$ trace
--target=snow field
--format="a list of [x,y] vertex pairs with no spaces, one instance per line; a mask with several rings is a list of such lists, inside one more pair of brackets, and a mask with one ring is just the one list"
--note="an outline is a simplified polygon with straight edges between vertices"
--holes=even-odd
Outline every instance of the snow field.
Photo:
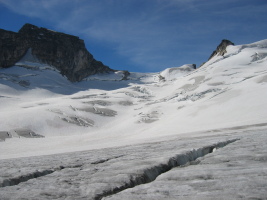
[[[170,68],[158,73],[131,73],[127,80],[122,80],[123,72],[92,76],[78,83],[71,83],[51,66],[46,65],[31,57],[30,53],[15,66],[7,69],[0,69],[0,160],[0,199],[165,199],[265,199],[267,192],[266,165],[267,73],[267,39],[251,44],[228,47],[225,56],[215,56],[201,67],[193,71],[191,64],[177,68]],[[228,141],[236,141],[222,148],[216,148]],[[178,163],[183,159],[190,162]],[[184,167],[176,167],[184,163]],[[206,156],[199,158],[208,152]]]
[[[265,40],[248,45],[229,46],[224,56],[215,56],[200,68],[193,70],[190,65],[185,65],[180,68],[169,68],[159,73],[146,74],[138,73],[131,73],[127,80],[120,80],[122,76],[121,71],[113,74],[96,75],[79,83],[70,83],[55,70],[51,70],[51,66],[45,66],[29,56],[17,64],[24,67],[14,67],[6,69],[1,69],[0,75],[1,105],[0,103],[1,115],[1,131],[12,133],[16,129],[26,129],[46,137],[41,139],[7,139],[0,146],[0,158],[16,157],[29,155],[42,155],[67,151],[80,150],[117,146],[124,144],[135,144],[167,137],[178,134],[182,135],[192,132],[255,124],[266,123],[267,114],[266,109],[267,95],[266,91],[267,87],[266,80],[267,73],[265,56],[266,52]],[[166,80],[161,80],[158,76],[163,76]]]
[[211,133],[204,132],[192,133],[190,137],[174,137],[169,140],[154,142],[143,144],[123,146],[114,148],[104,148],[96,150],[57,154],[46,156],[37,156],[13,159],[6,159],[1,161],[0,179],[1,185],[0,196],[4,199],[18,199],[22,198],[31,199],[136,199],[181,199],[185,198],[192,199],[196,198],[205,199],[210,198],[232,199],[248,197],[255,198],[263,198],[266,193],[266,126],[261,127],[254,127],[236,130],[223,130]]

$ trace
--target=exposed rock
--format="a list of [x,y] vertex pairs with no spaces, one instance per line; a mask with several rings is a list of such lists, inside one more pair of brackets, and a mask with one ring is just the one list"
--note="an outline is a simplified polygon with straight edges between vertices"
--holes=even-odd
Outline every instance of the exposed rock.
[[27,48],[25,48],[26,42],[27,41],[22,40],[22,39],[17,33],[0,29],[0,50],[1,48],[0,55],[0,67],[4,68],[9,67],[13,65],[20,59],[21,59],[26,52]]
[[[213,52],[210,56],[208,60],[209,60],[215,56],[217,55],[222,56],[224,56],[225,53],[227,53],[226,48],[228,47],[226,46],[233,45],[235,44],[230,41],[225,39],[223,39],[219,45],[217,47],[215,51],[213,51]],[[203,66],[206,62],[203,62],[199,67]]]
[[158,76],[159,80],[159,81],[163,82],[167,81],[165,79],[165,77],[163,77],[163,76],[159,74]]
[[223,39],[221,43],[217,46],[216,50],[214,51],[213,52],[209,58],[208,60],[209,60],[216,55],[223,56],[225,56],[223,55],[227,52],[226,50],[227,46],[232,45],[233,45],[235,44],[230,41],[225,39]]
[[71,81],[73,82],[80,81],[87,76],[99,73],[115,72],[107,66],[106,66],[101,62],[94,59],[92,55],[87,50],[83,41],[78,37],[42,28],[29,24],[25,24],[17,33],[0,29],[0,67],[5,68],[15,65],[26,53],[28,49],[31,49],[32,55],[42,62],[53,66],[57,69]]
[[128,76],[130,76],[130,72],[125,70],[121,71],[123,72],[123,78],[120,80],[128,80]]
[[20,137],[33,138],[38,138],[45,137],[39,134],[37,134],[33,131],[29,129],[24,129],[20,128],[22,129],[16,129],[14,130],[15,134],[16,134]]
[[10,138],[13,136],[7,131],[0,131],[0,142],[3,141],[5,141],[6,138]]

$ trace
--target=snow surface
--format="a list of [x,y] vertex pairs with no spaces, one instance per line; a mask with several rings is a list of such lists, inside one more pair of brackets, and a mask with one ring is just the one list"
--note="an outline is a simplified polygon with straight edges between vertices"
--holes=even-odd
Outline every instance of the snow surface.
[[[156,157],[155,162],[160,163],[174,154],[193,148],[197,148],[213,144],[226,138],[246,137],[256,141],[253,147],[257,149],[257,153],[265,152],[266,148],[260,141],[266,140],[267,111],[267,39],[256,43],[227,47],[227,53],[223,56],[215,56],[201,67],[195,70],[188,65],[177,68],[170,68],[158,73],[131,73],[127,80],[122,80],[123,74],[119,72],[92,76],[78,83],[71,83],[51,66],[42,63],[32,56],[30,50],[24,58],[13,67],[5,69],[0,69],[0,141],[1,176],[3,181],[16,183],[25,174],[32,174],[26,177],[38,176],[32,172],[40,169],[40,178],[45,181],[36,185],[33,179],[13,186],[5,187],[1,195],[7,199],[19,198],[22,193],[27,198],[50,199],[72,199],[75,195],[80,194],[79,198],[89,198],[96,199],[98,190],[109,190],[110,185],[116,188],[117,178],[120,183],[129,181],[129,174],[144,170],[151,166],[150,158]],[[138,186],[132,190],[118,193],[115,199],[138,199],[147,198],[154,199],[171,198],[176,199],[177,189],[168,191],[170,195],[165,196],[165,188],[160,186],[170,179],[167,174],[151,185]],[[266,197],[266,166],[265,158],[263,154],[258,166],[252,167],[250,172],[258,177],[255,191],[251,190],[252,194],[251,198],[259,198]],[[203,193],[201,197],[214,199],[218,194],[228,194],[232,198],[240,198],[229,192],[222,191],[217,192],[216,186],[212,182],[202,186],[203,178],[198,185],[195,175],[189,176],[190,172],[185,170],[186,177],[196,183]],[[92,163],[104,163],[114,158],[115,165],[111,168],[94,168]],[[89,174],[99,173],[96,177],[89,175],[82,178],[83,174],[78,161],[85,162],[89,159],[86,170]],[[189,196],[196,197],[197,193],[190,193],[188,179],[180,193]],[[243,158],[240,148],[249,144],[249,139],[241,140],[235,152]],[[221,175],[226,169],[224,165],[218,169],[224,171],[217,176],[211,175],[216,183],[221,179],[225,185],[228,179],[223,179]],[[240,165],[242,169],[253,155],[253,149],[251,145],[249,152]],[[214,153],[214,159],[219,163],[222,155],[217,149]],[[208,157],[208,163],[206,167],[217,172],[218,168],[213,166]],[[240,173],[235,174],[242,179],[248,179],[240,168]],[[235,189],[238,189],[244,185],[244,181],[240,180]],[[18,193],[11,198],[15,190],[26,190]],[[56,188],[57,183],[63,187],[62,191]],[[213,190],[209,193],[206,189],[209,185]],[[118,169],[129,171],[124,175]],[[125,164],[124,158],[133,161]],[[61,162],[67,169],[61,170]],[[225,191],[231,191],[231,183]],[[158,198],[152,195],[158,190]],[[149,196],[140,197],[141,193]],[[131,153],[127,153],[127,149],[131,149]],[[178,146],[172,147],[175,142]],[[151,191],[145,188],[152,187]],[[226,150],[228,156],[230,150]],[[28,192],[32,189],[36,192]],[[261,176],[265,177],[264,181]]]
[[[262,131],[243,132],[242,134],[233,134],[241,139],[225,147],[198,159],[190,165],[186,165],[181,167],[176,167],[169,171],[158,176],[156,180],[150,183],[137,186],[131,189],[127,189],[114,195],[110,195],[104,199],[116,200],[125,199],[129,200],[144,199],[158,200],[165,199],[202,199],[200,200],[209,199],[266,199],[267,189],[266,190],[267,182],[267,169],[266,162],[267,160],[266,129]],[[254,147],[259,145],[259,148]]]
[[[266,109],[267,95],[266,91],[267,87],[266,80],[267,73],[266,62],[267,56],[258,57],[254,55],[267,55],[266,40],[251,44],[228,47],[227,52],[224,56],[215,56],[202,67],[193,71],[189,70],[167,69],[159,73],[131,73],[128,80],[122,80],[118,73],[92,76],[90,80],[85,80],[79,83],[71,83],[50,66],[42,65],[29,55],[17,64],[27,63],[28,68],[16,66],[0,70],[1,110],[1,131],[11,132],[17,129],[27,129],[46,138],[37,139],[13,138],[1,143],[0,158],[8,158],[24,156],[40,155],[70,151],[91,149],[141,143],[173,135],[179,135],[191,132],[254,124],[266,123],[267,114]],[[165,81],[159,80],[159,75],[166,77]]]
[[[267,147],[266,127],[262,129],[254,127],[254,130],[226,130],[214,133],[200,132],[191,134],[191,138],[185,137],[174,137],[166,141],[101,149],[44,156],[37,156],[22,158],[0,160],[0,193],[1,199],[124,199],[249,199],[265,199],[266,195],[267,181],[266,177],[267,167],[266,163]],[[208,147],[213,147],[213,152],[201,158],[203,152]]]

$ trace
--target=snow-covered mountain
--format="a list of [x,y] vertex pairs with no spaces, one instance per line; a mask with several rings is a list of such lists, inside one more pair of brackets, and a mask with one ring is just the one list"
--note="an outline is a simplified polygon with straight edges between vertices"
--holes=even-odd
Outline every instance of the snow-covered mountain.
[[[0,70],[0,82],[1,138],[13,137],[0,144],[2,158],[32,155],[40,155],[61,152],[83,150],[155,141],[177,135],[185,135],[191,132],[213,130],[241,126],[245,126],[266,123],[267,114],[266,110],[267,95],[266,91],[267,87],[267,39],[255,43],[235,46],[229,45],[224,55],[215,55],[201,67],[195,70],[192,64],[176,68],[170,68],[158,73],[130,73],[126,80],[122,80],[124,73],[119,71],[114,73],[93,75],[80,82],[72,83],[62,76],[52,67],[44,64],[32,57],[30,51],[13,67]],[[19,136],[30,137],[43,137],[39,139],[30,140]]]
[[43,63],[31,54],[31,50],[13,67],[0,69],[0,141],[0,195],[2,199],[152,199],[265,199],[267,192],[266,170],[267,140],[266,134],[267,118],[267,39],[255,43],[235,46],[230,45],[219,48],[205,64],[196,69],[190,64],[174,68],[169,68],[158,73],[129,73],[120,71],[90,76],[80,82],[71,83],[53,67]]

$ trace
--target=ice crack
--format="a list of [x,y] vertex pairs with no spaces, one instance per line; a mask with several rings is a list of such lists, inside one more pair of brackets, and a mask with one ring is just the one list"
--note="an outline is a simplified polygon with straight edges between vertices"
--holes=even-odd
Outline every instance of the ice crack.
[[105,197],[110,196],[114,194],[116,194],[124,190],[143,184],[149,183],[153,181],[160,175],[167,172],[173,168],[175,167],[182,166],[187,166],[193,164],[198,164],[197,162],[193,162],[193,161],[210,153],[213,153],[216,149],[221,148],[225,146],[238,140],[240,139],[231,139],[233,140],[228,140],[223,142],[219,142],[215,144],[203,147],[198,149],[194,149],[190,151],[188,151],[182,154],[178,154],[168,159],[167,162],[159,164],[143,170],[141,173],[135,174],[130,176],[130,179],[123,184],[118,187],[103,191],[102,193],[98,194],[94,197],[95,200],[99,200]]
[[21,182],[25,182],[31,179],[33,179],[44,176],[54,173],[56,171],[62,170],[66,168],[77,168],[83,166],[81,165],[76,165],[72,166],[59,166],[58,168],[42,170],[42,171],[37,170],[34,172],[19,176],[3,180],[3,181],[4,182],[0,183],[0,187],[4,187],[17,185],[21,183]]
[[123,157],[123,155],[118,155],[120,156],[114,156],[116,157],[102,159],[92,162],[91,164],[99,164],[107,162],[113,159],[117,159],[118,158]]

